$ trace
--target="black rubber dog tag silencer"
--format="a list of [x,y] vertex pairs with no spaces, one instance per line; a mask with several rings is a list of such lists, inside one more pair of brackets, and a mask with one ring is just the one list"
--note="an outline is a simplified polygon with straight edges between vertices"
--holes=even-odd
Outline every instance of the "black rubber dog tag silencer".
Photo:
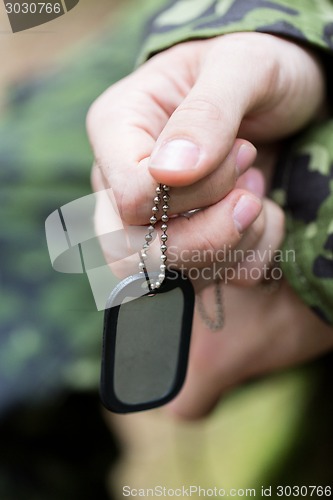
[[107,304],[104,319],[103,346],[100,393],[102,402],[106,408],[114,412],[123,413],[145,410],[161,406],[175,397],[183,385],[186,373],[194,307],[194,289],[189,279],[175,269],[166,273],[165,279],[160,289],[141,295],[146,278],[141,274],[131,276],[123,280],[112,293]]

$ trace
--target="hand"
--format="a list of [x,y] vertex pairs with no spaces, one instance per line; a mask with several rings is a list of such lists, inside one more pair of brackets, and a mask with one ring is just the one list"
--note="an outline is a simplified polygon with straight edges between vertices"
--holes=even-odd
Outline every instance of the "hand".
[[[253,285],[265,277],[274,251],[279,248],[284,236],[284,215],[282,210],[269,199],[260,200],[246,191],[246,187],[251,192],[253,181],[257,188],[261,185],[261,198],[263,193],[262,175],[255,169],[250,169],[236,182],[236,188],[218,203],[190,215],[179,216],[172,219],[168,233],[167,267],[183,270],[191,279],[197,291],[210,284],[211,280],[220,277],[245,285]],[[113,210],[114,220],[106,196],[98,196],[95,215],[95,228],[107,262],[111,266],[113,273],[121,279],[138,271],[138,260],[137,253],[142,248],[145,232],[139,227],[130,226],[120,220],[117,210]],[[123,241],[110,243],[110,238],[101,236],[107,235],[119,228],[120,223],[128,237]],[[160,264],[160,247],[158,242],[149,249],[149,262],[151,266]],[[249,252],[260,259],[245,259]],[[242,272],[236,271],[240,265]],[[111,206],[116,207],[115,199]],[[251,224],[252,219],[257,216],[256,220]]]
[[237,178],[250,166],[254,158],[253,149],[244,139],[258,143],[278,141],[301,128],[316,115],[324,99],[324,80],[320,63],[310,51],[286,40],[269,35],[256,33],[239,33],[202,41],[196,41],[180,44],[154,57],[135,72],[106,91],[93,105],[88,116],[88,132],[103,182],[96,181],[98,174],[93,173],[93,183],[96,189],[112,186],[123,219],[130,224],[145,224],[150,214],[151,198],[157,181],[179,187],[174,190],[171,212],[175,214],[196,208],[203,208],[219,202],[233,189]]
[[[297,296],[286,282],[282,281],[280,288],[274,294],[267,294],[259,287],[244,288],[229,285],[223,286],[225,318],[225,325],[220,331],[212,332],[205,327],[199,314],[195,313],[188,372],[184,387],[176,399],[166,407],[171,414],[183,419],[196,419],[207,415],[226,393],[246,380],[313,359],[333,348],[333,329],[322,322]],[[211,303],[210,313],[214,314],[214,290],[210,287],[204,290],[203,299],[208,308]]]
[[[253,248],[270,243],[272,235],[282,235],[281,214],[273,204],[261,212],[261,202],[248,190],[262,198],[263,194],[262,178],[257,171],[248,170],[256,156],[251,141],[261,148],[262,143],[275,143],[300,129],[316,116],[324,101],[324,78],[319,61],[310,51],[284,39],[257,33],[240,33],[203,41],[183,43],[154,57],[130,76],[108,89],[92,106],[87,119],[88,130],[96,161],[92,179],[95,190],[112,187],[123,220],[130,224],[147,224],[156,182],[173,185],[170,213],[175,215],[196,208],[203,209],[189,220],[179,217],[170,225],[170,243],[181,249],[217,250],[225,244]],[[225,287],[226,313],[226,327],[219,333],[207,331],[196,312],[188,376],[183,392],[169,407],[185,418],[197,418],[209,412],[225,391],[248,378],[308,359],[331,347],[331,330],[320,322],[300,301],[285,283],[274,297],[258,296],[257,288]],[[244,202],[241,225],[234,216],[241,198]],[[277,219],[280,231],[271,231]],[[213,293],[210,286],[203,293]]]

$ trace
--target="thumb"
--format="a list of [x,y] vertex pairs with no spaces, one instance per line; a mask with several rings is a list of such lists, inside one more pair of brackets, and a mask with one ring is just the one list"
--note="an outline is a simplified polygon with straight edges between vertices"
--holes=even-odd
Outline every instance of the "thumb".
[[[206,176],[221,165],[231,149],[237,136],[241,121],[247,112],[264,99],[264,94],[269,86],[266,73],[271,73],[270,65],[256,65],[249,57],[242,44],[230,44],[229,38],[226,43],[223,39],[213,45],[205,55],[205,60],[201,66],[194,85],[186,97],[171,116],[160,135],[150,158],[149,165],[150,171],[156,181],[174,186],[178,186],[191,184]],[[236,162],[244,162],[244,149]]]

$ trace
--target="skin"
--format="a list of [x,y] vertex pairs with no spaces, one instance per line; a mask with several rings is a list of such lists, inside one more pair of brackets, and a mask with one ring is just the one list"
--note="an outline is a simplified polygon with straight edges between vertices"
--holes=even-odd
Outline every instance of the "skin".
[[[240,287],[229,284],[223,287],[225,325],[219,332],[213,332],[206,328],[196,309],[194,320],[188,374],[182,391],[168,406],[167,411],[176,418],[191,420],[201,418],[208,414],[225,394],[244,381],[262,376],[271,372],[298,365],[319,356],[333,347],[333,329],[320,321],[317,317],[296,295],[284,279],[275,293],[269,295],[260,287]],[[214,303],[214,291],[211,287],[204,290],[204,298],[206,307],[214,318],[214,307],[209,306]]]
[[[92,174],[92,183],[95,191],[112,187],[120,214],[125,224],[146,224],[151,214],[152,200],[156,183],[171,185],[170,215],[175,215],[170,225],[168,245],[178,247],[178,255],[172,264],[177,267],[205,267],[204,256],[206,250],[216,252],[228,244],[230,248],[259,250],[279,248],[284,234],[284,217],[279,207],[265,198],[265,187],[269,182],[279,145],[283,140],[319,116],[326,100],[323,71],[317,57],[305,48],[281,38],[259,33],[238,33],[207,40],[180,44],[154,57],[126,78],[111,87],[92,105],[87,118],[88,133],[96,159]],[[276,293],[268,296],[255,286],[262,277],[252,281],[238,280],[237,286],[230,284],[224,287],[226,324],[220,333],[208,331],[196,311],[195,315],[188,376],[181,394],[169,405],[168,411],[182,418],[198,418],[207,414],[226,391],[247,379],[308,360],[333,347],[333,330],[319,320],[301,301],[284,281]],[[207,304],[214,304],[212,281],[200,279],[194,285]],[[201,251],[203,259],[199,262],[182,262],[182,251]],[[202,209],[189,218],[175,216],[195,208]],[[103,222],[103,214],[96,219],[97,230]],[[259,268],[270,262],[256,262]]]

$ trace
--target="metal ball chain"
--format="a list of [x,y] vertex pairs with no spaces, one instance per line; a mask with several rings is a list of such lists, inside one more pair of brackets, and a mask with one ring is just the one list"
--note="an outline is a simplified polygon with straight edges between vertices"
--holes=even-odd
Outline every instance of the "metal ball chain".
[[[168,235],[167,234],[169,217],[168,216],[169,205],[168,204],[170,197],[168,193],[170,189],[166,184],[160,184],[156,189],[156,195],[154,198],[154,205],[152,208],[152,215],[150,218],[150,225],[148,229],[148,232],[145,236],[145,242],[141,251],[141,261],[139,265],[140,273],[145,274],[150,291],[160,288],[165,278],[167,255],[166,256],[167,247],[166,243],[168,239]],[[148,256],[147,254],[150,244],[153,239],[152,235],[155,229],[155,226],[158,220],[156,215],[160,210],[160,205],[162,202],[162,209],[163,213],[161,217],[162,224],[161,225],[162,234],[160,238],[162,242],[160,248],[161,252],[160,261],[161,259],[160,272],[158,276],[158,280],[154,282],[150,280],[147,271],[145,262]]]
[[[149,291],[153,291],[160,288],[165,278],[167,265],[166,266],[167,256],[167,245],[168,235],[167,235],[169,216],[168,215],[170,195],[168,194],[170,187],[164,184],[159,184],[156,190],[156,194],[153,201],[152,214],[150,218],[150,224],[148,228],[148,232],[145,236],[145,242],[141,250],[139,268],[140,274],[144,274],[148,285]],[[149,279],[145,261],[147,260],[148,256],[147,252],[153,239],[153,233],[155,230],[155,226],[158,220],[157,215],[160,210],[161,202],[162,204],[161,229],[162,231],[160,248],[161,252],[160,261],[161,259],[160,270],[157,281],[154,281]],[[206,327],[212,331],[216,331],[222,328],[224,324],[224,316],[222,292],[222,284],[216,281],[215,286],[215,319],[210,318],[206,311],[201,295],[197,296],[198,311]],[[196,210],[189,212],[192,215]]]

